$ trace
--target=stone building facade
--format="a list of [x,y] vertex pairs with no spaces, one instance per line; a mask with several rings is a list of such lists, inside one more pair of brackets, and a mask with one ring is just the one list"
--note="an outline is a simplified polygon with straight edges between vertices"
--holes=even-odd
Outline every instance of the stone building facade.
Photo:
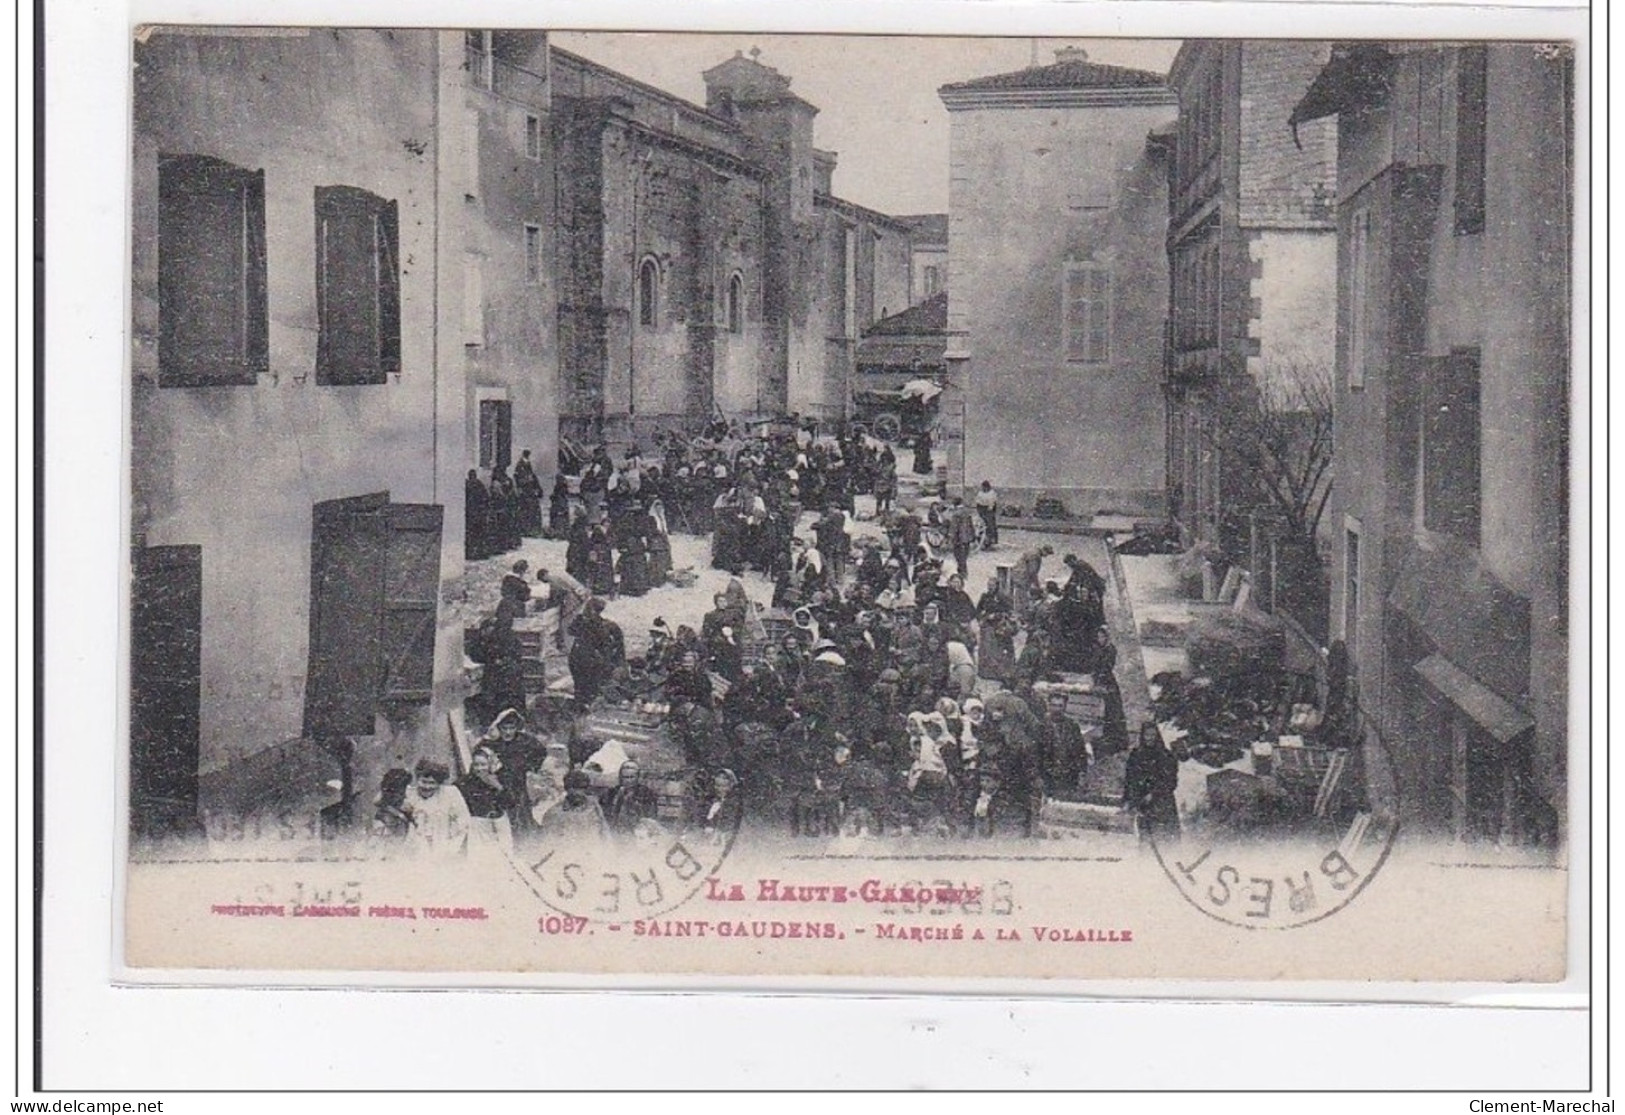
[[461,343],[465,366],[464,434],[469,451],[467,463],[487,479],[494,464],[510,467],[527,448],[541,469],[549,470],[556,458],[560,408],[558,367],[557,194],[560,173],[551,134],[551,55],[544,32],[482,29],[465,33],[461,118],[442,142],[461,178],[448,219],[457,222],[445,230],[447,244],[460,246]]
[[558,170],[557,257],[561,428],[576,439],[627,442],[664,427],[691,427],[714,416],[761,416],[792,411],[829,419],[847,415],[857,331],[908,297],[910,226],[832,195],[836,156],[813,146],[814,107],[790,91],[790,78],[741,53],[706,72],[707,104],[695,105],[555,47],[551,52],[552,136]]
[[1168,298],[1166,158],[1148,136],[1176,119],[1176,97],[1161,75],[1089,62],[1081,52],[1065,51],[1050,65],[945,86],[939,93],[950,114],[949,375],[942,402],[951,489],[993,481],[1008,513],[1046,511],[1083,519],[1102,512],[1158,517],[1165,512],[1163,337]]
[[1501,841],[1542,838],[1566,811],[1568,720],[1569,405],[1572,367],[1573,58],[1567,46],[1521,43],[1467,44],[1339,45],[1298,102],[1291,119],[1299,125],[1336,116],[1338,253],[1334,631],[1344,644],[1374,770],[1391,758],[1396,776],[1383,801],[1416,827],[1461,839]]
[[135,46],[132,182],[131,520],[132,540],[131,818],[138,832],[183,830],[218,813],[326,794],[335,776],[371,789],[381,766],[416,753],[460,696],[461,619],[451,606],[462,571],[461,494],[465,465],[460,226],[464,162],[440,141],[460,134],[464,54],[462,32],[325,29],[261,31],[155,28]]
[[[1335,337],[1336,242],[1334,212],[1336,129],[1329,120],[1303,121],[1295,130],[1287,125],[1292,105],[1329,56],[1329,44],[1304,41],[1195,40],[1181,46],[1168,78],[1180,97],[1180,113],[1173,140],[1168,239],[1171,285],[1167,365],[1169,502],[1186,542],[1216,547],[1231,561],[1252,569],[1261,601],[1273,602],[1276,587],[1296,605],[1300,625],[1324,643],[1325,601],[1312,529],[1309,538],[1271,539],[1271,526],[1276,520],[1251,447],[1236,443],[1251,432],[1235,416],[1329,404]],[[1297,586],[1269,584],[1273,543],[1288,542]]]
[[531,453],[544,484],[551,484],[560,437],[627,444],[663,427],[696,428],[716,415],[848,415],[859,331],[910,297],[911,226],[833,196],[834,155],[811,146],[814,108],[788,92],[789,79],[743,55],[712,69],[704,108],[559,49],[536,31],[155,28],[136,45],[132,171],[132,797],[138,829],[155,832],[238,811],[329,799],[328,781],[369,792],[384,769],[444,749],[445,715],[466,696],[463,656],[464,477]]

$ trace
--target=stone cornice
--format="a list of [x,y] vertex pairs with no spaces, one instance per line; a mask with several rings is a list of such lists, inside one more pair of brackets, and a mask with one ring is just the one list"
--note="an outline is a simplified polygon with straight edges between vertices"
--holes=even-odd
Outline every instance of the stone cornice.
[[1002,109],[1113,107],[1177,107],[1178,99],[1174,91],[1165,87],[1136,87],[1098,88],[1034,88],[940,89],[939,96],[950,113],[971,110]]

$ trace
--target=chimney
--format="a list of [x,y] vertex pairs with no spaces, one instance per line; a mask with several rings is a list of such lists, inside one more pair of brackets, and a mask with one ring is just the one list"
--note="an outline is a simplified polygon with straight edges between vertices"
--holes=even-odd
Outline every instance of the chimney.
[[1087,51],[1081,47],[1067,46],[1054,50],[1056,63],[1077,62],[1087,61],[1088,57]]

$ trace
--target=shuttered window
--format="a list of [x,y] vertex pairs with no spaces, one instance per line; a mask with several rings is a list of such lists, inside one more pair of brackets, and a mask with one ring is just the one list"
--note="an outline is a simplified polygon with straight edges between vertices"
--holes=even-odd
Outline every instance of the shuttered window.
[[351,186],[316,187],[317,298],[319,320],[317,382],[323,385],[357,385],[385,383],[388,375],[401,372],[399,235],[397,203]]
[[268,315],[266,281],[264,171],[243,169],[215,158],[192,155],[162,155],[159,161],[158,287],[159,295],[159,384],[165,386],[247,385],[268,369]]
[[1069,264],[1066,269],[1064,288],[1064,344],[1067,361],[1073,363],[1102,364],[1110,362],[1110,322],[1111,276],[1109,268],[1094,264]]
[[442,511],[437,505],[389,504],[388,492],[319,503],[313,511],[309,662],[306,687],[305,736],[318,741],[373,734],[382,702],[427,700],[432,689]]
[[1487,48],[1481,44],[1459,48],[1456,59],[1457,75],[1456,149],[1454,205],[1455,229],[1458,234],[1473,234],[1483,232],[1485,220],[1485,161]]
[[441,538],[443,510],[439,505],[393,504],[387,508],[381,649],[383,676],[382,698],[387,701],[427,701],[433,683],[437,600],[439,591]]
[[1430,531],[1449,535],[1475,545],[1480,544],[1481,488],[1480,358],[1478,349],[1460,348],[1446,356],[1425,361],[1422,463],[1424,526]]

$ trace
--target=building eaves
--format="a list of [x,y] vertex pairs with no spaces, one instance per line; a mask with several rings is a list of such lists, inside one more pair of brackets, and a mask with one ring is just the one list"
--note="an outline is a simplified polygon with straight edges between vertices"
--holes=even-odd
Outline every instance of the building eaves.
[[864,337],[901,337],[940,338],[947,330],[948,291],[940,291],[919,304],[876,321],[863,332]]
[[1394,54],[1382,43],[1339,43],[1333,47],[1330,58],[1313,80],[1288,117],[1288,125],[1295,135],[1300,124],[1369,107],[1386,99],[1391,90]]
[[702,106],[601,64],[559,47],[554,46],[549,48],[553,56],[565,59],[572,63],[614,81],[622,83],[675,108],[703,119],[707,123],[736,133],[740,130],[737,123]]
[[912,227],[901,219],[816,190],[813,196],[814,204],[825,206],[854,219],[886,225],[897,231],[910,232]]

